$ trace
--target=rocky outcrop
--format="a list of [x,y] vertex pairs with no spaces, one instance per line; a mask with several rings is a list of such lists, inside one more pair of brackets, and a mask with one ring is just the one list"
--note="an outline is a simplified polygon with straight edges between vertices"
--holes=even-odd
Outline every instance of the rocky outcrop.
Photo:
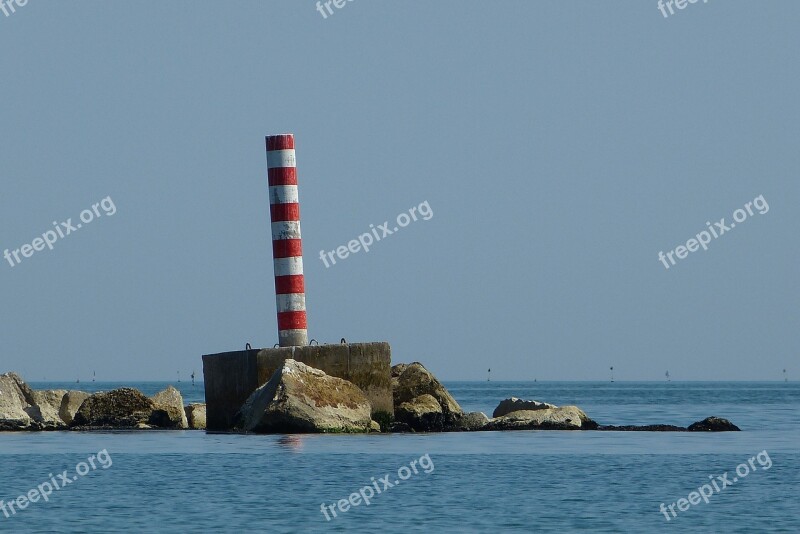
[[[411,364],[398,364],[392,368],[392,374],[393,396],[396,422],[408,425],[409,429],[423,431],[444,430],[454,426],[464,414],[460,406],[438,379],[420,363],[416,362]],[[430,396],[438,405],[441,412],[440,417],[430,403]],[[398,416],[398,410],[403,414]]]
[[532,411],[557,408],[557,406],[550,404],[533,400],[528,401],[516,398],[517,397],[511,397],[500,402],[500,403],[495,409],[492,416],[494,418],[501,417],[515,411]]
[[189,428],[188,421],[184,408],[182,395],[177,389],[170,385],[168,388],[156,394],[152,399],[155,405],[153,413],[151,417],[151,424],[164,428],[186,429]]
[[206,404],[198,403],[192,403],[185,408],[185,412],[188,424],[188,428],[195,430],[206,430]]
[[515,411],[503,416],[492,419],[482,430],[529,430],[533,429],[550,430],[581,430],[597,428],[596,424],[581,410],[575,406],[564,406],[564,407],[533,410],[527,410]]
[[438,400],[429,394],[424,394],[416,397],[395,407],[395,419],[397,422],[404,423],[411,429],[415,431],[430,432],[443,431],[445,426],[445,417],[441,406]]
[[257,389],[246,401],[237,415],[237,428],[244,431],[260,433],[365,433],[371,429],[371,407],[364,394],[357,386],[345,380],[330,376],[323,372],[291,359],[287,359],[266,384]]
[[692,432],[716,432],[737,431],[741,429],[729,421],[729,420],[712,416],[700,421],[693,423],[687,429]]

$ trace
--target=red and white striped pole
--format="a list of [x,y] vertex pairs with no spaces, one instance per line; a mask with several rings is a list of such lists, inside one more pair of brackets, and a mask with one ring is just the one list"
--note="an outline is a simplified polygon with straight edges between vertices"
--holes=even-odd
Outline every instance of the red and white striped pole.
[[297,183],[294,136],[289,134],[270,136],[266,137],[269,191],[271,218],[279,343],[281,347],[308,345],[300,218]]

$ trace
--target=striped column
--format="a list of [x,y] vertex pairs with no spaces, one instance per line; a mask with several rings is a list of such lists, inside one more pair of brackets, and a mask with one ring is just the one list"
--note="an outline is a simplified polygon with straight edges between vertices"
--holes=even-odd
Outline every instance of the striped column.
[[300,221],[297,182],[294,139],[292,134],[286,134],[266,137],[269,188],[273,249],[279,343],[280,347],[295,346],[304,346],[308,344]]

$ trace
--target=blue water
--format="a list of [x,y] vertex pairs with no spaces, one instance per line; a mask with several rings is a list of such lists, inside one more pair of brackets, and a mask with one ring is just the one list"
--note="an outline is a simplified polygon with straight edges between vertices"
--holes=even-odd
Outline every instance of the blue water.
[[[739,433],[709,434],[528,431],[416,435],[325,436],[244,436],[185,431],[81,433],[0,433],[0,499],[10,501],[66,470],[78,480],[7,518],[0,511],[0,532],[491,532],[800,532],[800,512],[797,505],[800,476],[800,383],[461,383],[446,384],[465,409],[490,412],[503,397],[514,396],[561,404],[577,404],[601,424],[689,423],[710,415],[726,416],[744,430]],[[667,521],[658,507],[671,505],[726,471],[732,481],[737,467],[751,459],[746,476],[690,508]],[[408,479],[373,496],[368,507],[359,496],[352,499],[360,504],[327,520],[319,508],[342,500],[384,478],[393,484],[401,467]],[[113,463],[105,469],[98,459],[85,476],[76,477],[76,465],[105,449]],[[202,385],[178,384],[187,402],[202,402]],[[127,384],[152,395],[167,384]],[[34,384],[36,388],[76,387],[72,384]],[[107,389],[124,384],[97,384],[94,389]],[[92,390],[93,384],[79,384],[83,390]]]

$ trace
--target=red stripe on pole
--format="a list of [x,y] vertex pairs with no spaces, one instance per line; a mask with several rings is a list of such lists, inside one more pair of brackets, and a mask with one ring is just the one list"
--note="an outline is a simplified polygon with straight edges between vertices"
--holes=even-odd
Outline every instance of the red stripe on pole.
[[273,240],[273,256],[275,259],[302,256],[302,239],[285,239],[283,240]]
[[278,330],[286,330],[307,329],[307,317],[305,311],[294,311],[292,312],[280,312],[277,314],[278,326]]
[[295,167],[276,167],[268,169],[268,178],[269,186],[292,185],[297,185],[297,176]]
[[276,294],[286,294],[303,293],[305,292],[304,283],[304,275],[293,275],[275,276],[275,280]]
[[266,139],[267,151],[293,149],[295,148],[293,134],[283,134],[281,135],[268,136]]
[[298,203],[288,203],[286,204],[273,204],[270,209],[271,215],[271,222],[288,221],[300,221],[300,211]]

